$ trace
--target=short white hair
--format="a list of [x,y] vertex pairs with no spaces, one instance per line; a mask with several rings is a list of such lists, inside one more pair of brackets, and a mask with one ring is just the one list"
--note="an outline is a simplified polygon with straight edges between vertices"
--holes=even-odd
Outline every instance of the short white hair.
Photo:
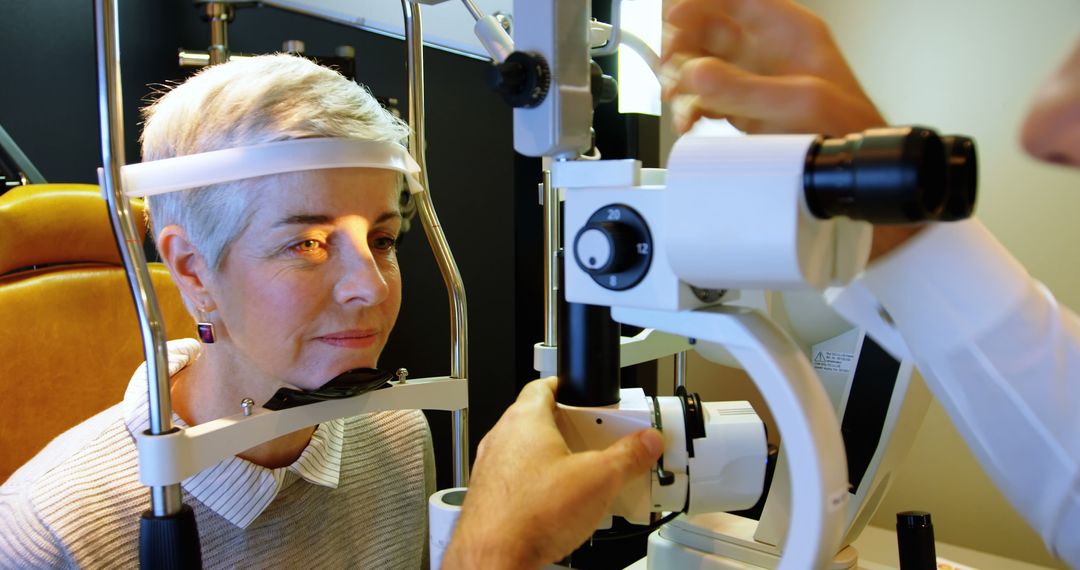
[[[217,150],[285,140],[318,137],[339,137],[404,144],[410,133],[408,126],[388,111],[363,87],[332,70],[297,56],[277,54],[235,60],[202,70],[142,110],[145,124],[141,139],[143,162]],[[148,212],[155,237],[168,224],[182,226],[191,242],[213,270],[220,270],[232,241],[244,231],[257,192],[267,184],[281,183],[283,174],[257,178],[168,193],[147,198]]]

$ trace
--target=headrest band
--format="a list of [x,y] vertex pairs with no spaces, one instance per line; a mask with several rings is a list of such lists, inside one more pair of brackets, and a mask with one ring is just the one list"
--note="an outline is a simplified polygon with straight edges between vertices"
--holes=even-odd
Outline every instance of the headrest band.
[[412,194],[423,192],[419,166],[404,148],[394,143],[341,138],[308,138],[238,147],[128,165],[121,167],[124,191],[128,197],[140,197],[195,188],[261,176],[317,169],[360,167],[387,169],[403,173]]

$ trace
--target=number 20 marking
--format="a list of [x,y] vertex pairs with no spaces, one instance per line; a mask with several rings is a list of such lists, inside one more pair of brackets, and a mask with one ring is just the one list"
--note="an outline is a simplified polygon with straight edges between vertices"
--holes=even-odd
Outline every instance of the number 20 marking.
[[607,221],[616,221],[621,219],[621,210],[614,208],[609,208],[607,211]]

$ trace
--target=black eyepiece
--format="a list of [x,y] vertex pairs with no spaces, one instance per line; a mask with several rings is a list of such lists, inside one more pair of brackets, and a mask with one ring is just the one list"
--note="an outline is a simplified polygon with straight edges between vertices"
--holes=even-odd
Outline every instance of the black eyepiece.
[[947,162],[946,181],[948,193],[944,209],[939,219],[943,221],[953,221],[965,219],[971,216],[974,210],[977,196],[977,155],[974,141],[969,137],[954,135],[942,137]]
[[[841,138],[821,138],[809,149],[804,174],[805,195],[810,210],[816,217],[824,219],[840,216],[881,224],[900,224],[943,219],[961,219],[970,215],[975,196],[974,145],[965,137],[950,137],[948,144],[932,130],[922,127],[875,128]],[[952,210],[952,199],[958,203]]]

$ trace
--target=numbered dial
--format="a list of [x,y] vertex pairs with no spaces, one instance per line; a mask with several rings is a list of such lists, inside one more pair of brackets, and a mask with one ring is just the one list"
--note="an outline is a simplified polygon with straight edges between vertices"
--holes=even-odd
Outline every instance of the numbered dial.
[[574,251],[577,264],[601,286],[613,290],[624,290],[635,286],[647,273],[652,259],[652,243],[647,224],[637,212],[624,204],[613,204],[597,210],[578,233],[574,243]]

